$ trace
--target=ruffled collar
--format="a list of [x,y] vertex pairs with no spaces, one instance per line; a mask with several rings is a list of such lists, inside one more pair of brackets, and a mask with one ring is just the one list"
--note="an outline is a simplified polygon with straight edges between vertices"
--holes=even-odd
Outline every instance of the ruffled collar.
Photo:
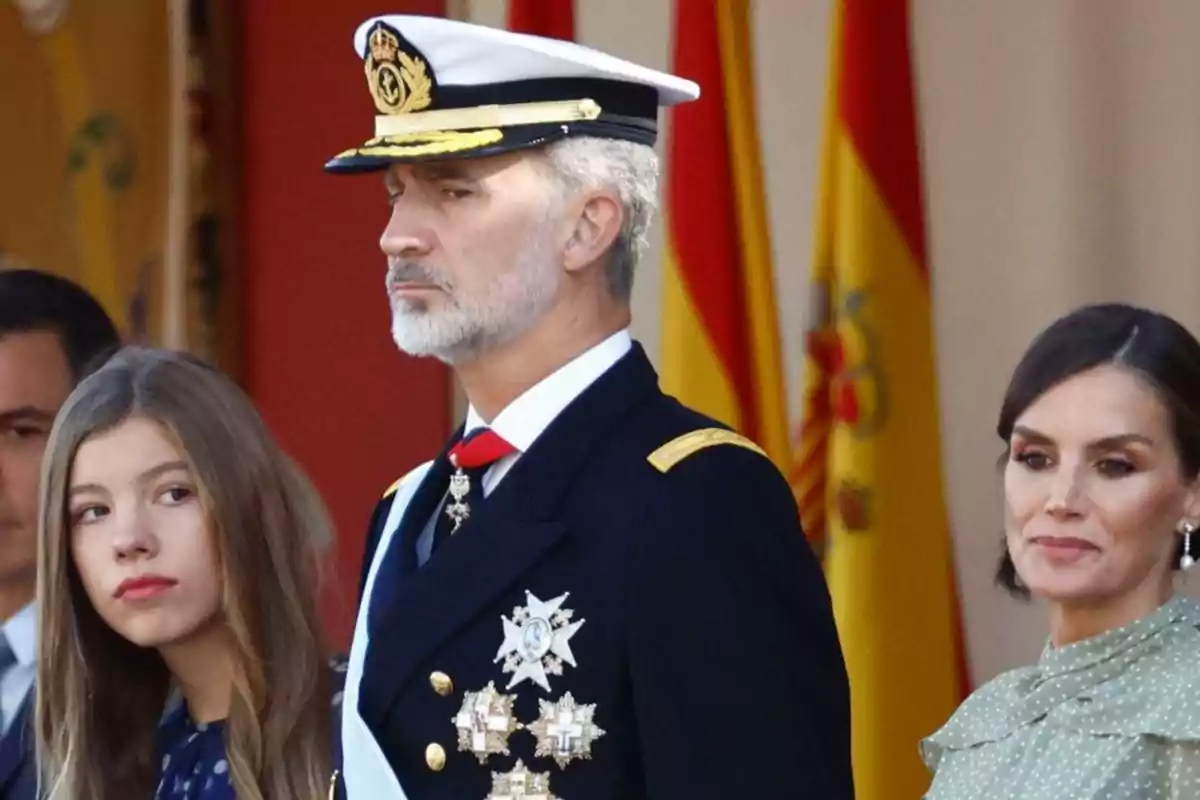
[[1179,636],[1192,635],[1200,624],[1200,603],[1184,596],[1176,596],[1149,615],[1126,625],[1060,648],[1047,643],[1037,664],[1005,673],[981,688],[965,701],[945,725],[922,744],[927,760],[942,748],[962,748],[1006,737],[1021,727],[1041,720],[1057,708],[1076,703],[1089,703],[1099,685],[1125,674],[1139,662],[1176,645]]
[[1162,636],[1172,627],[1184,622],[1200,623],[1200,609],[1192,599],[1176,596],[1149,615],[1126,625],[1059,648],[1047,642],[1037,665],[1026,672],[1015,688],[1022,699],[1020,706],[1014,710],[1020,723],[1030,722],[1046,714],[1051,708],[1125,672],[1131,665],[1151,652],[1165,646],[1167,637]]
[[1169,626],[1195,616],[1196,603],[1186,597],[1176,595],[1149,615],[1119,628],[1109,630],[1057,649],[1049,640],[1044,648],[1036,668],[1043,680],[1052,680],[1091,669],[1113,660],[1118,660]]

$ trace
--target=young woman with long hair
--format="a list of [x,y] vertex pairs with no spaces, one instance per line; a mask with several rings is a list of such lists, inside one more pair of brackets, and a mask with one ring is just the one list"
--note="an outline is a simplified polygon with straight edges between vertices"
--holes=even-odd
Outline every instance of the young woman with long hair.
[[331,538],[326,513],[305,477],[274,442],[250,401],[230,379],[187,354],[127,347],[82,382],[59,412],[47,450],[42,482],[36,728],[43,792],[52,800],[204,799],[317,800],[329,791],[334,756],[334,703],[340,676],[325,647],[318,618],[318,549]]

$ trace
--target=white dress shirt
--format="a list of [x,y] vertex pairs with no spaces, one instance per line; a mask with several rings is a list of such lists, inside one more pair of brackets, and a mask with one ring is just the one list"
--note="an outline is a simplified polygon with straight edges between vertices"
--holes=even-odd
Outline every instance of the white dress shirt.
[[0,626],[16,659],[14,664],[0,676],[0,711],[3,721],[3,733],[7,732],[9,725],[21,707],[33,684],[35,677],[36,637],[36,607],[32,602],[22,608]]
[[[632,338],[627,328],[612,335],[566,364],[519,396],[501,411],[489,427],[515,448],[515,452],[497,461],[484,475],[482,487],[485,498],[492,492],[521,456],[565,409],[573,401],[631,350]],[[426,525],[416,544],[418,563],[423,564],[430,556],[436,522],[445,501],[445,497]],[[464,430],[464,437],[487,424],[472,405],[468,410]]]

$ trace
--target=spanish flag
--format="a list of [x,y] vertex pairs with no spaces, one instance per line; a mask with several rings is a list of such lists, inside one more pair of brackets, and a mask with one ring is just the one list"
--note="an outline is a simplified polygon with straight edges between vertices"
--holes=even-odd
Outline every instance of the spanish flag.
[[513,31],[572,41],[575,36],[575,29],[573,0],[509,0],[508,11],[508,28]]
[[674,72],[701,84],[701,99],[673,108],[668,146],[669,181],[665,191],[665,237],[661,367],[663,390],[703,413],[719,419],[759,443],[784,471],[791,459],[765,203],[760,170],[748,1],[698,2],[675,2]]
[[917,742],[944,723],[966,692],[950,534],[943,495],[930,286],[910,50],[909,8],[905,0],[841,0],[836,4],[827,100],[825,135],[811,292],[815,299],[808,343],[806,401],[792,478],[809,535],[826,538],[825,566],[852,688],[853,755],[859,800],[919,797],[930,783],[918,755]]

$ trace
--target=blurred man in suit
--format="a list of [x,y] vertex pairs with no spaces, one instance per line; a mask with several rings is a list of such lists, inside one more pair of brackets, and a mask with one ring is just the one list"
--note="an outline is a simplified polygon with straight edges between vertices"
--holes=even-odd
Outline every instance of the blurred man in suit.
[[63,278],[32,270],[0,270],[0,621],[0,800],[35,800],[37,781],[30,731],[35,663],[35,605],[37,536],[40,468],[44,448],[58,409],[90,365],[119,344],[115,326],[97,301],[81,287]]

